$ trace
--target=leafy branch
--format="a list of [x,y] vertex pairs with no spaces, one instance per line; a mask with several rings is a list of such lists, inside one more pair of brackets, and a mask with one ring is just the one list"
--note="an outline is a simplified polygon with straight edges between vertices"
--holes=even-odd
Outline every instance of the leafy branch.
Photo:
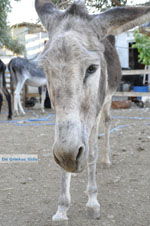
[[[13,39],[10,32],[10,28],[7,23],[7,15],[11,10],[10,0],[0,0],[0,47],[5,47],[10,50],[17,54],[22,54],[24,52],[25,48],[22,44],[21,45],[17,39]],[[18,1],[20,0],[16,0],[14,1]]]
[[134,34],[135,41],[136,43],[132,45],[133,48],[137,48],[139,53],[139,62],[140,62],[146,65],[150,65],[150,37],[146,35],[139,32],[139,30],[136,30]]

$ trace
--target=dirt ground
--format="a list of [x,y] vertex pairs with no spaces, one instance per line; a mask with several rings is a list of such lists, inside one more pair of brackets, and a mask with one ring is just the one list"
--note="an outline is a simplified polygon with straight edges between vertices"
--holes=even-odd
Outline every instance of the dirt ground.
[[[50,226],[54,225],[85,226],[150,226],[150,131],[150,109],[133,108],[126,110],[112,110],[112,127],[110,139],[112,155],[112,166],[108,169],[102,169],[99,156],[97,167],[98,199],[101,204],[101,216],[100,220],[90,220],[86,214],[86,206],[87,198],[85,192],[87,180],[86,171],[72,178],[71,188],[72,202],[70,209],[68,213],[69,219],[68,223],[52,223],[51,219],[57,208],[57,202],[59,191],[60,169],[54,161],[51,149],[54,137],[54,131],[55,115],[47,109],[46,114],[40,114],[40,110],[28,110],[26,116],[14,118],[12,121],[6,121],[5,108],[0,116],[0,155],[9,154],[9,155],[18,154],[33,154],[38,155],[38,162],[18,162],[4,163],[0,162],[0,226]],[[104,137],[102,135],[99,140],[99,148],[103,148]]]

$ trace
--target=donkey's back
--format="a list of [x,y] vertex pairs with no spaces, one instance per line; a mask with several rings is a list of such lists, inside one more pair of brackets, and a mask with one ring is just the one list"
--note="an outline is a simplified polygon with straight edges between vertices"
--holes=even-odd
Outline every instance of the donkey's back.
[[43,68],[40,68],[37,64],[32,61],[29,60],[25,58],[17,57],[18,58],[14,58],[9,62],[8,66],[9,72],[10,70],[11,75],[15,76],[16,79],[18,75],[19,76],[22,77],[26,75],[27,77],[32,78],[33,76],[33,79],[40,78],[45,78],[45,75],[42,69]]

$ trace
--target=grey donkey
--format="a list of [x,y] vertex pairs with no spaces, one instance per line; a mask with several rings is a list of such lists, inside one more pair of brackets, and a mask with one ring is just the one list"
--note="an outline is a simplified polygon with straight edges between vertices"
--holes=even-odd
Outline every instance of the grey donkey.
[[44,102],[46,95],[46,89],[47,81],[44,73],[42,69],[42,68],[39,67],[36,62],[27,59],[25,58],[18,57],[11,59],[11,60],[8,65],[8,67],[11,77],[11,87],[12,91],[14,90],[14,86],[15,86],[14,99],[14,112],[17,116],[20,113],[24,115],[26,113],[25,112],[22,106],[21,101],[20,95],[23,87],[26,84],[35,87],[42,87],[41,109],[43,113],[44,111]]
[[150,20],[150,7],[116,7],[96,15],[92,15],[88,13],[83,1],[79,1],[72,3],[64,12],[58,9],[48,0],[35,0],[35,6],[38,14],[49,35],[49,40],[41,56],[41,62],[48,80],[48,88],[51,100],[56,112],[55,137],[53,147],[54,160],[62,167],[62,175],[59,202],[57,211],[52,219],[55,221],[68,220],[67,213],[71,202],[70,191],[71,173],[77,173],[83,171],[84,168],[88,168],[88,182],[87,189],[88,201],[86,205],[91,218],[100,218],[100,205],[97,199],[96,170],[96,163],[98,156],[97,138],[100,119],[103,118],[105,127],[105,149],[101,151],[101,160],[104,164],[111,165],[110,155],[109,138],[111,98],[115,91],[120,81],[121,75],[121,68],[116,50],[113,36],[136,26]]

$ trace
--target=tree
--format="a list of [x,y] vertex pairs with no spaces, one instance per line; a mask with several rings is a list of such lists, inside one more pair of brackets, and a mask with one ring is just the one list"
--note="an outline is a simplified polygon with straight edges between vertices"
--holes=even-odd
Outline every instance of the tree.
[[110,8],[116,6],[125,6],[127,2],[127,0],[88,0],[87,3],[88,6],[93,7],[100,10],[104,10],[108,8]]
[[141,34],[139,30],[136,30],[134,34],[135,42],[136,43],[132,45],[133,48],[137,48],[139,53],[139,62],[140,62],[148,66],[149,64],[150,66],[150,36],[146,35],[142,33]]
[[[11,7],[10,2],[12,0],[0,0],[0,47],[4,46],[9,49],[13,51],[15,53],[19,54],[24,52],[24,46],[21,44],[16,40],[11,37],[10,29],[7,23],[7,13],[11,11]],[[118,6],[122,6],[126,5],[127,1],[128,0],[87,0],[86,3],[92,10],[93,7],[93,12],[97,10],[101,10],[101,11],[111,7]],[[51,0],[60,7],[64,8],[70,4],[70,0]],[[21,1],[19,0],[13,0],[16,1]],[[148,3],[149,5],[149,2]]]
[[[86,5],[93,8],[93,11],[97,9],[100,10],[104,10],[104,9],[116,6],[122,6],[126,5],[127,1],[128,0],[87,0],[86,3]],[[70,0],[52,0],[52,2],[60,7],[64,8],[70,4]]]
[[[12,38],[10,31],[10,28],[7,23],[7,13],[11,11],[11,9],[10,0],[0,0],[0,47],[6,46],[5,47],[8,49],[12,51],[17,54],[22,54],[24,51],[24,46],[18,42],[18,40]],[[14,1],[18,1],[20,0],[16,0]]]

